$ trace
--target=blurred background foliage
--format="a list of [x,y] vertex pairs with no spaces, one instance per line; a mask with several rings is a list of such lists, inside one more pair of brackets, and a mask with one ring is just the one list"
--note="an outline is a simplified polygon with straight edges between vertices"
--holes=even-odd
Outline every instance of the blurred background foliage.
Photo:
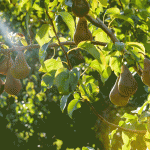
[[[98,119],[92,112],[85,102],[81,104],[82,107],[73,113],[73,120],[68,116],[66,108],[62,114],[60,107],[60,102],[61,96],[56,86],[54,85],[45,91],[41,85],[42,77],[43,73],[38,71],[41,65],[39,59],[38,49],[28,49],[26,52],[26,59],[29,65],[32,69],[28,78],[21,80],[23,86],[21,91],[18,96],[11,96],[4,92],[0,97],[0,147],[4,149],[19,149],[28,150],[44,148],[45,149],[63,149],[73,149],[77,150],[92,147],[97,150],[108,150],[110,141],[108,135],[111,131],[111,129]],[[90,7],[90,15],[95,18],[97,17],[104,21],[105,24],[114,31],[118,39],[122,42],[138,42],[143,44],[148,55],[150,55],[149,47],[150,47],[149,39],[150,31],[150,0],[110,0],[106,1],[96,0],[88,0]],[[0,3],[0,42],[10,47],[19,45],[23,45],[20,43],[13,43],[8,38],[8,33],[20,33],[24,35],[28,44],[37,44],[36,35],[42,25],[50,23],[45,14],[44,0],[2,0]],[[146,101],[149,91],[148,87],[143,84],[140,77],[136,74],[134,77],[138,83],[138,90],[131,98],[128,104],[124,107],[115,107],[110,101],[108,95],[116,80],[116,76],[113,71],[107,80],[104,84],[100,79],[99,73],[93,69],[89,67],[89,65],[93,59],[93,56],[87,52],[80,49],[78,49],[74,52],[70,52],[69,56],[72,66],[78,66],[83,72],[88,66],[89,68],[86,72],[85,78],[91,77],[96,81],[100,83],[99,88],[100,90],[97,96],[99,98],[93,104],[96,110],[109,121],[118,124],[121,116],[125,113],[130,113],[130,111],[136,109],[142,105]],[[59,12],[69,12],[73,17],[76,25],[76,18],[71,11],[72,0],[45,0],[45,2],[50,4],[51,17],[56,25],[57,33],[61,40],[62,41],[72,41],[71,32]],[[92,33],[95,40],[108,43],[109,39],[105,33],[90,23],[88,23],[89,28]],[[66,61],[63,53],[60,47],[47,48],[47,54],[45,59],[50,59],[54,54],[54,59],[60,58],[62,61]],[[123,142],[120,134],[116,134],[112,142],[113,144],[112,150],[118,150],[118,146],[121,149]],[[50,26],[50,34],[51,36],[48,42],[56,42],[56,38]],[[64,46],[66,51],[76,46]],[[69,95],[68,103],[73,99],[73,95]],[[12,53],[12,57],[14,60],[16,53]],[[1,75],[0,76],[5,81],[5,76]]]

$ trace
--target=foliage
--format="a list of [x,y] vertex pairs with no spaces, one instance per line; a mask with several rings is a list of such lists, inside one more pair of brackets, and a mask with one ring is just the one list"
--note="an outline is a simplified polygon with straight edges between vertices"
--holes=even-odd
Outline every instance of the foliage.
[[[0,95],[0,105],[1,133],[4,133],[0,136],[1,142],[1,147],[5,146],[5,149],[11,148],[20,149],[36,149],[40,148],[47,149],[81,149],[85,150],[90,149],[131,150],[129,149],[145,150],[150,147],[150,118],[149,107],[150,101],[149,88],[142,83],[140,76],[136,73],[139,68],[143,69],[144,54],[150,56],[149,46],[150,46],[150,0],[118,0],[88,0],[90,7],[89,15],[95,20],[95,24],[86,16],[88,23],[88,27],[91,32],[93,37],[93,41],[103,42],[104,45],[100,44],[94,44],[89,41],[83,41],[76,45],[71,43],[77,22],[77,19],[72,12],[72,0],[17,0],[0,1],[0,42],[1,50],[8,50],[11,48],[23,46],[25,51],[26,59],[31,68],[31,72],[27,78],[21,80],[22,84],[21,92],[16,96],[10,95],[5,92]],[[108,95],[115,82],[116,78],[121,72],[121,64],[126,63],[138,83],[138,90],[130,99],[129,103],[124,107],[118,107],[113,105],[110,101]],[[118,128],[107,127],[108,123],[93,114],[99,114],[114,124],[118,124]],[[11,52],[11,56],[14,60],[17,54],[15,50]],[[0,74],[1,79],[5,81],[6,77]],[[3,59],[3,55],[0,55],[0,63]],[[71,44],[59,45],[66,42]],[[70,61],[72,68],[68,67]],[[9,140],[8,144],[4,143]],[[86,104],[90,104],[91,108]],[[97,112],[92,109],[94,107]]]

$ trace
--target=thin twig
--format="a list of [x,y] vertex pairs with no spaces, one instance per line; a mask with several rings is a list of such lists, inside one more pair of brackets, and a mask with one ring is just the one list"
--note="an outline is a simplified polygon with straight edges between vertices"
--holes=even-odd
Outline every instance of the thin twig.
[[53,21],[49,15],[47,10],[45,6],[46,12],[46,13],[50,21],[53,28],[53,30],[58,41],[59,46],[61,47],[64,53],[67,60],[68,66],[70,71],[72,68],[68,55],[67,54],[67,53],[64,48],[61,44],[61,43],[58,36],[57,35],[53,22]]

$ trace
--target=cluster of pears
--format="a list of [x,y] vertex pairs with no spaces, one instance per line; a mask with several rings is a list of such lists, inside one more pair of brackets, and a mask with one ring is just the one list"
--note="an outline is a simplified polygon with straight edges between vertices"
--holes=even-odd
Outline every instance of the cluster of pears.
[[128,102],[130,97],[137,91],[138,85],[135,79],[134,78],[126,65],[122,65],[121,68],[121,73],[117,79],[113,87],[110,92],[109,96],[110,100],[114,105],[121,106],[125,106]]
[[86,1],[88,0],[73,0],[72,8],[72,12],[73,12],[75,16],[80,17],[82,17],[88,14],[90,7],[88,2]]
[[12,59],[10,55],[10,53],[6,54],[4,59],[0,64],[0,74],[6,75],[6,80],[5,84],[0,78],[0,94],[5,90],[8,94],[15,95],[17,95],[20,91],[22,87],[22,85],[20,81],[20,79],[27,77],[31,69],[27,63],[23,52],[21,51],[19,51],[15,59],[15,63]]
[[86,17],[79,17],[78,23],[74,34],[74,41],[76,44],[77,45],[82,41],[92,41],[92,34],[88,28],[87,21],[85,18]]

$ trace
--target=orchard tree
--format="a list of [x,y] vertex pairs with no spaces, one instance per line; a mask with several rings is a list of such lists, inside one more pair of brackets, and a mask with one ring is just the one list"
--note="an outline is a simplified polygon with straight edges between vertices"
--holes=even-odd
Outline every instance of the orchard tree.
[[[150,110],[149,106],[150,102],[149,88],[150,84],[150,56],[149,45],[150,17],[150,0],[56,0],[6,0],[0,2],[0,31],[1,35],[0,50],[0,113],[2,125],[1,130],[4,134],[0,137],[2,141],[9,140],[11,144],[5,145],[5,149],[14,147],[20,149],[65,149],[70,148],[83,149],[138,150],[146,150],[150,149]],[[71,137],[75,137],[72,141]]]

